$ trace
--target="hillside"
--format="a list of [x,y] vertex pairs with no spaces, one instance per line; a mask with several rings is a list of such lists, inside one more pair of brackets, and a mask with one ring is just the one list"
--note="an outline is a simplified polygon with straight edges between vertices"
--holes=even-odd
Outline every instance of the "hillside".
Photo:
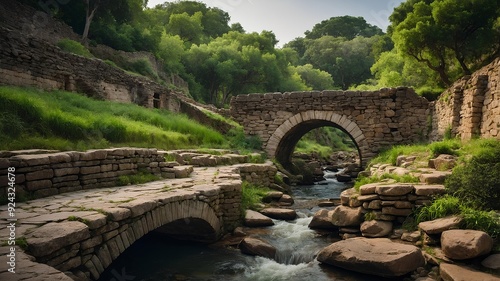
[[11,87],[0,87],[0,117],[1,121],[0,132],[0,150],[7,150],[37,148],[65,150],[83,150],[93,148],[100,148],[124,146],[149,147],[168,149],[199,147],[227,147],[229,143],[228,139],[215,130],[194,121],[183,115],[173,113],[166,110],[144,108],[137,105],[95,100],[76,93],[61,91],[50,92],[34,89]]

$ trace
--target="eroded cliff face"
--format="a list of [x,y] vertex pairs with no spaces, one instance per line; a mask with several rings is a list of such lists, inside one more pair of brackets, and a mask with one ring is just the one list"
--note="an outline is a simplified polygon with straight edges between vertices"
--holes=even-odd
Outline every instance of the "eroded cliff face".
[[444,92],[436,102],[431,103],[432,129],[430,136],[430,140],[439,140],[443,139],[445,135],[452,136],[457,136],[465,140],[475,137],[490,138],[500,139],[500,58],[496,58],[493,62],[472,74],[457,81],[454,85]]

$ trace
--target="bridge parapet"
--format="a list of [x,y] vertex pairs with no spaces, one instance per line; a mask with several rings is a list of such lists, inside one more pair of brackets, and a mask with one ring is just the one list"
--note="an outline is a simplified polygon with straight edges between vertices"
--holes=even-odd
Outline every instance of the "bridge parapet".
[[419,97],[412,88],[402,87],[398,88],[388,88],[377,91],[323,91],[238,95],[231,100],[231,115],[238,122],[243,125],[246,134],[259,136],[263,143],[263,148],[270,157],[274,157],[284,165],[288,162],[296,144],[304,134],[313,129],[325,126],[333,126],[341,129],[349,135],[358,147],[363,166],[383,148],[394,145],[412,143],[426,138],[428,131],[428,111],[429,103],[425,98]]

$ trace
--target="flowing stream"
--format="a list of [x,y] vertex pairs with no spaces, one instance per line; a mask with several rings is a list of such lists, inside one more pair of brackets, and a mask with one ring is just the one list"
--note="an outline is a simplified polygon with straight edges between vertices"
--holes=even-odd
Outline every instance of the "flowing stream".
[[144,280],[153,281],[274,281],[341,281],[387,280],[380,278],[358,274],[333,267],[321,265],[314,259],[318,251],[335,241],[327,235],[321,235],[307,227],[313,213],[320,208],[308,206],[311,202],[339,197],[341,191],[349,186],[338,182],[327,174],[327,180],[310,186],[297,186],[292,189],[299,218],[292,222],[276,221],[274,226],[266,228],[245,228],[244,230],[253,237],[261,238],[277,248],[277,253],[274,260],[261,257],[254,257],[241,254],[238,249],[173,240],[157,234],[149,234],[135,243],[120,256],[101,276],[100,281],[119,281],[123,280],[134,281]]

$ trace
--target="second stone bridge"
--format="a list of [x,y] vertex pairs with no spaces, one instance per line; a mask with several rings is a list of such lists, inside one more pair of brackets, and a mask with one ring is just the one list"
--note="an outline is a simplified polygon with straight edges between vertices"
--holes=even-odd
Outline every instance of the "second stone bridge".
[[334,91],[278,93],[239,95],[233,98],[231,102],[231,115],[238,122],[243,125],[246,134],[259,136],[263,143],[263,148],[270,158],[275,158],[285,167],[290,166],[290,158],[298,141],[308,132],[316,128],[327,126],[338,128],[348,134],[358,148],[362,167],[365,167],[369,160],[384,148],[394,145],[411,143],[425,138],[429,129],[428,101],[424,98],[418,96],[411,88],[402,87],[398,88],[382,89],[378,91]]

